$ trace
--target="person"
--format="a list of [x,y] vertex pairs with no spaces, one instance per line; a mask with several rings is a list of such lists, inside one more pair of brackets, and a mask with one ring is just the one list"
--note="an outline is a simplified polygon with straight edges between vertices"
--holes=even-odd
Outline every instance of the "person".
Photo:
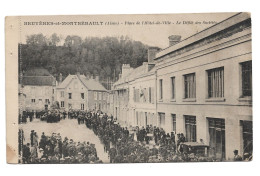
[[33,137],[34,139],[34,130],[31,130],[30,138],[31,144],[32,147],[34,145],[33,141],[34,143]]
[[30,143],[27,143],[27,145],[24,145],[23,148],[23,163],[29,163],[30,161],[31,152],[30,149]]
[[234,161],[242,161],[242,157],[239,155],[238,154],[238,150],[234,150],[233,153],[234,151]]

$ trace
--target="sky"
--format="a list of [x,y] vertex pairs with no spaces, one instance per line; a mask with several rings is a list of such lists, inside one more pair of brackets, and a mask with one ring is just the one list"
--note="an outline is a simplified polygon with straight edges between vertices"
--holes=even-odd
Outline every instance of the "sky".
[[[89,37],[122,36],[120,35],[128,36],[132,39],[141,42],[150,46],[156,46],[161,48],[165,48],[169,46],[168,37],[171,35],[181,35],[183,40],[184,39],[227,18],[232,16],[237,13],[199,13],[195,14],[168,14],[146,15],[88,15],[80,16],[76,15],[70,16],[21,16],[21,41],[19,42],[25,43],[28,35],[41,33],[48,37],[55,33],[62,37],[63,39],[60,44],[62,44],[67,35],[77,35],[83,38]],[[40,22],[48,22],[48,25],[40,25]],[[106,25],[110,22],[117,25]],[[92,25],[96,22],[100,25]],[[167,21],[167,25],[163,23]],[[38,24],[34,23],[31,22],[38,22]],[[197,22],[201,24],[194,24]],[[74,22],[78,24],[76,26]],[[78,25],[79,21],[81,25]],[[83,26],[81,22],[83,22]]]

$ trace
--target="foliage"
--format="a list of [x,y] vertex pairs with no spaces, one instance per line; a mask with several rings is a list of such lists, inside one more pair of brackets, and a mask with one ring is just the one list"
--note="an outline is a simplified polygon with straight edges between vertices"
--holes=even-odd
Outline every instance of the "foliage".
[[22,63],[21,67],[23,72],[36,67],[45,68],[53,75],[57,77],[61,72],[64,78],[69,74],[74,74],[79,71],[81,74],[98,76],[104,80],[108,78],[115,81],[121,71],[122,64],[129,64],[135,68],[141,65],[145,61],[147,61],[147,51],[148,47],[141,42],[132,40],[126,36],[116,37],[105,37],[101,38],[95,37],[87,37],[83,40],[80,36],[68,36],[64,39],[64,43],[60,44],[63,38],[54,33],[49,38],[41,34],[36,34],[28,36],[27,35],[26,44],[19,45],[21,50],[20,58],[22,59]]

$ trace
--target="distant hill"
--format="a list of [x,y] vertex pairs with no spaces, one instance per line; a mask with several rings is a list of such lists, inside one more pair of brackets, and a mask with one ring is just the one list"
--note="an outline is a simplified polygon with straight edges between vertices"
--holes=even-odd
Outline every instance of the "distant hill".
[[64,43],[60,45],[60,39],[55,33],[49,38],[40,34],[27,36],[26,44],[19,44],[21,64],[21,68],[24,73],[36,67],[46,69],[51,74],[57,78],[61,72],[64,78],[69,74],[74,74],[79,71],[81,74],[99,76],[101,80],[107,80],[107,78],[115,81],[121,71],[122,64],[130,64],[133,68],[140,66],[145,61],[147,61],[147,52],[148,46],[138,41],[134,41],[125,36],[117,37],[105,37],[101,38],[93,37],[88,37],[84,39],[78,36],[67,36]]

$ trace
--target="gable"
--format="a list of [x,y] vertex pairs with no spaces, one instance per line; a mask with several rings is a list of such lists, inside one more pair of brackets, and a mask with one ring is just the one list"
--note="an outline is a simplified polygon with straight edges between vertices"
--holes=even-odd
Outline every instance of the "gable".
[[80,91],[84,90],[88,90],[87,88],[75,74],[71,79],[67,86],[65,87],[67,90]]

